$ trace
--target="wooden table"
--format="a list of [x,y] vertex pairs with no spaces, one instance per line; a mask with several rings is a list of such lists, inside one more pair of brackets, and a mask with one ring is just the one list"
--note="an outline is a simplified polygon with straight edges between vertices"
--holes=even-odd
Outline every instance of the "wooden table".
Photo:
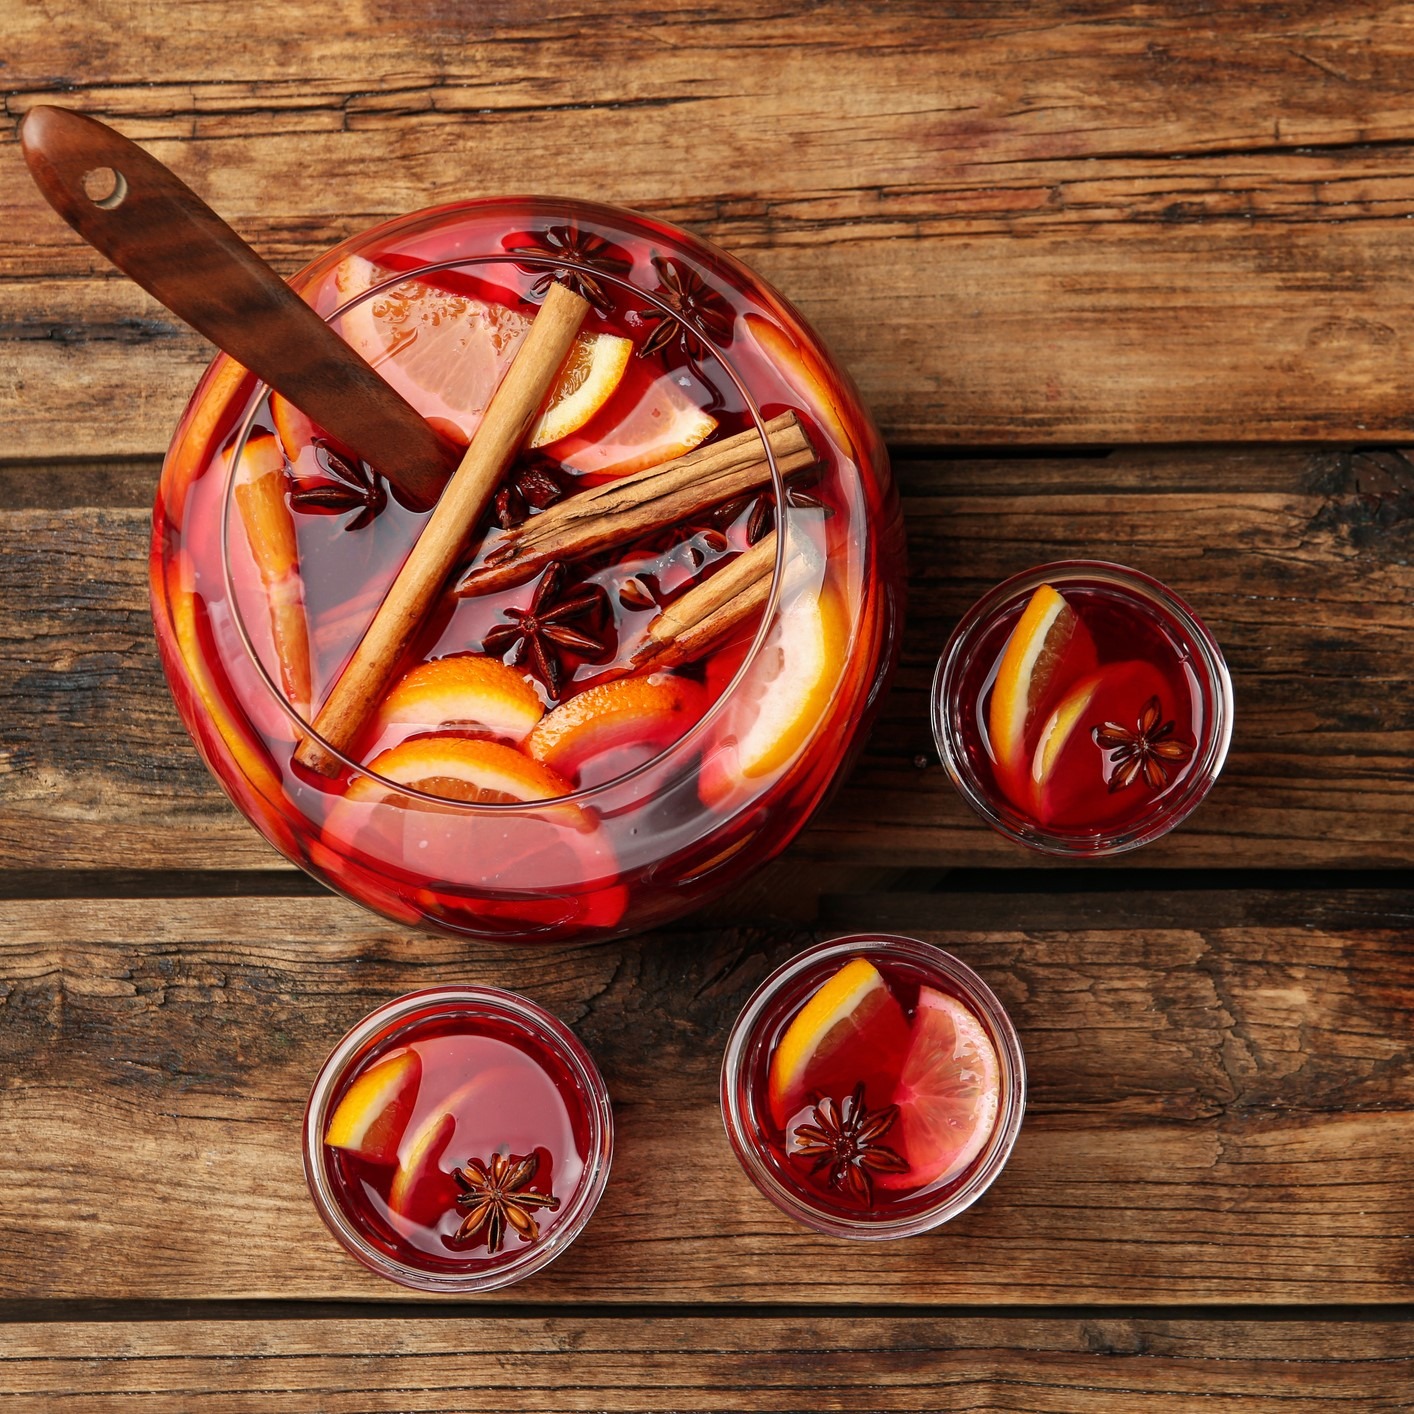
[[[1414,21],[1407,7],[1309,0],[1279,5],[828,3],[548,7],[540,1],[212,5],[195,0],[6,2],[0,8],[6,116],[0,189],[0,1233],[0,1407],[65,1409],[532,1409],[1385,1410],[1414,1407],[1414,1062],[1414,466],[1414,347]],[[762,880],[676,930],[589,950],[518,951],[463,945],[393,926],[325,894],[274,855],[224,801],[177,724],[154,654],[145,589],[149,507],[162,448],[210,350],[76,240],[37,198],[15,151],[14,120],[40,101],[62,101],[108,120],[171,164],[284,272],[367,224],[439,200],[529,188],[609,199],[685,224],[742,257],[794,298],[857,378],[893,446],[913,544],[909,629],[898,682],[865,760],[828,812]],[[427,1303],[364,1274],[322,1230],[301,1181],[298,1124],[311,1077],[334,1039],[375,1003],[422,984],[487,981],[532,995],[574,1026],[604,1066],[620,1129],[613,1182],[586,1235],[551,1270],[487,1303]],[[880,1246],[831,1242],[797,1229],[752,1190],[724,1143],[714,1092],[724,1033],[754,983],[811,938],[856,928],[908,931],[947,945],[989,978],[1015,1016],[1031,1067],[1030,1111],[1011,1164],[985,1200],[935,1236]],[[1239,704],[1231,761],[1206,805],[1168,841],[1108,866],[1050,867],[971,820],[936,764],[924,711],[930,667],[960,611],[1005,574],[1069,553],[1115,557],[1159,576],[1198,606],[1228,654]]]

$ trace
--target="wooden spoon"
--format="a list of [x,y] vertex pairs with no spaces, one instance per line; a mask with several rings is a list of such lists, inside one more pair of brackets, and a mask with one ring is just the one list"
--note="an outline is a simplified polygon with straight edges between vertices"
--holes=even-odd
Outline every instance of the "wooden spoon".
[[[115,131],[90,117],[54,105],[30,109],[20,127],[20,145],[34,180],[50,205],[92,246],[179,317],[268,384],[385,476],[408,504],[421,508],[432,505],[460,457],[460,450],[438,433],[289,287],[270,266],[166,166]],[[90,196],[109,173],[104,192]]]

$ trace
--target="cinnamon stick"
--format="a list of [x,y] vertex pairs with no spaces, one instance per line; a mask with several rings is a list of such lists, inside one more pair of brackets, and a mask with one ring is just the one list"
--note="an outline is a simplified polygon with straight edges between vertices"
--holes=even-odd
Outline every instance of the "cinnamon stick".
[[[402,655],[438,595],[513,456],[517,452],[556,379],[589,308],[587,301],[557,282],[551,284],[541,308],[496,391],[469,447],[359,644],[313,722],[316,735],[340,751],[347,751],[382,697]],[[306,737],[295,752],[297,761],[323,774],[336,775],[340,764],[315,737]]]
[[[774,531],[676,600],[649,624],[646,640],[633,655],[633,670],[675,667],[702,657],[743,625],[763,612],[771,595],[778,532]],[[807,538],[792,535],[787,541],[780,588],[780,603],[786,603],[806,584],[817,581],[822,568],[819,556]]]
[[645,643],[634,655],[634,666],[672,667],[698,658],[767,603],[776,553],[777,533],[773,531],[714,574],[682,595],[650,622]]
[[[499,590],[526,582],[553,561],[574,562],[664,528],[690,521],[694,515],[771,483],[770,467],[760,433],[752,429],[675,459],[568,497],[510,531],[483,563],[466,572],[453,591],[461,598]],[[814,465],[818,457],[795,413],[786,411],[764,425],[781,475],[790,477]]]

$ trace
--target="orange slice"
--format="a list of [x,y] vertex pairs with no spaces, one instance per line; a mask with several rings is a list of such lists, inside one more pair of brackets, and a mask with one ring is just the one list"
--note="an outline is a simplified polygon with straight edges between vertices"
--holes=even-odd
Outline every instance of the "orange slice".
[[243,382],[252,376],[245,367],[224,354],[217,354],[202,379],[185,413],[172,449],[165,460],[160,485],[160,494],[170,521],[176,525],[183,522],[186,499],[192,485],[205,471],[211,461],[212,441],[222,423],[231,413],[234,396]]
[[[420,1119],[405,1136],[397,1154],[399,1166],[389,1190],[389,1209],[397,1217],[430,1226],[453,1207],[458,1190],[449,1170],[441,1165],[456,1136],[459,1116],[466,1116],[468,1104],[480,1094],[490,1095],[505,1079],[504,1068],[496,1067],[471,1076]],[[454,1162],[467,1156],[453,1154]]]
[[726,717],[724,737],[705,760],[700,778],[703,801],[713,806],[741,792],[742,783],[757,780],[788,765],[817,730],[835,700],[841,675],[846,665],[851,622],[841,596],[830,582],[802,587],[778,613],[764,644]]
[[631,341],[625,338],[605,334],[577,340],[547,400],[546,408],[529,432],[529,446],[539,447],[559,440],[579,430],[602,408],[618,387],[625,374],[633,349]]
[[520,672],[498,660],[476,655],[457,655],[418,665],[405,674],[385,697],[378,714],[381,725],[402,724],[434,729],[451,726],[477,727],[520,743],[542,718],[545,710],[534,688]]
[[[446,290],[409,278],[360,303],[340,317],[342,336],[427,418],[443,425],[465,443],[471,438],[533,318],[501,304]],[[551,396],[545,415],[533,434],[546,441],[549,435],[563,436],[583,425],[615,391],[628,363],[631,342],[608,334],[580,335]],[[387,279],[391,273],[360,256],[348,256],[335,268],[334,283],[340,302],[357,297]]]
[[[651,758],[681,736],[706,711],[706,695],[697,684],[665,673],[644,677],[629,677],[591,687],[551,711],[531,732],[525,748],[532,757],[584,785],[586,773],[605,780]],[[594,772],[591,766],[612,756],[614,760],[605,770]]]
[[856,455],[841,409],[844,398],[817,356],[809,349],[801,346],[784,329],[761,315],[749,312],[743,317],[747,328],[781,375],[802,398],[807,408],[835,441],[850,455]]
[[310,444],[315,433],[315,425],[309,417],[278,393],[271,391],[269,405],[277,436],[286,456],[293,465],[298,461],[301,451]]
[[828,709],[845,658],[850,624],[839,594],[827,582],[818,593],[803,593],[781,613],[778,629],[766,646],[781,654],[781,670],[770,683],[754,720],[739,742],[738,765],[747,777],[769,774],[794,757]]
[[290,464],[292,475],[298,480],[302,474],[309,474],[318,470],[317,465],[304,457],[317,438],[352,465],[357,465],[359,459],[356,453],[325,430],[318,427],[310,417],[278,393],[272,390],[269,396],[269,407],[276,434]]
[[[555,772],[513,748],[491,741],[451,736],[431,736],[412,739],[379,754],[367,769],[396,783],[451,800],[472,803],[504,803],[549,800],[570,793],[571,785]],[[376,801],[389,795],[385,786],[367,776],[359,776],[349,787],[345,798],[356,801]]]
[[882,1141],[898,1149],[909,1166],[907,1172],[875,1175],[881,1186],[892,1188],[921,1188],[960,1177],[983,1149],[994,1130],[1000,1105],[999,1066],[995,1048],[980,1020],[958,1001],[932,988],[921,987],[910,1041],[894,1097],[900,1113],[893,1132]]
[[1136,794],[1153,795],[1148,787],[1131,785],[1128,790],[1110,790],[1113,767],[1108,753],[1093,740],[1093,729],[1109,722],[1136,728],[1146,703],[1154,696],[1171,705],[1172,699],[1165,679],[1155,666],[1140,659],[1108,664],[1077,682],[1055,707],[1040,730],[1029,770],[1030,807],[1042,824],[1084,828],[1097,827],[1131,808]]
[[333,1147],[346,1150],[374,1163],[391,1164],[397,1160],[399,1145],[415,1104],[422,1073],[421,1058],[415,1051],[403,1050],[381,1058],[355,1080],[338,1104],[326,1130],[324,1142]]
[[1050,585],[1041,585],[1033,594],[1004,648],[989,706],[988,728],[999,781],[1018,806],[1025,808],[1026,790],[1022,781],[1034,741],[1035,729],[1068,685],[1094,669],[1097,659],[1091,635],[1067,601]]
[[239,807],[275,845],[291,859],[300,858],[300,844],[285,821],[286,797],[283,781],[266,744],[253,734],[249,721],[229,705],[237,700],[215,644],[209,612],[203,598],[191,586],[195,576],[188,555],[183,551],[169,560],[166,588],[176,656],[184,670],[180,675],[187,685],[184,696],[178,692],[175,675],[171,677],[185,718],[205,759],[219,761],[228,754],[237,771],[221,773],[227,789]]
[[670,460],[695,448],[714,432],[717,420],[698,406],[671,373],[654,377],[652,366],[636,359],[623,379],[619,394],[575,433],[546,449],[572,472],[615,478]]
[[233,496],[246,531],[247,540],[265,596],[271,632],[283,686],[290,704],[303,715],[309,711],[312,689],[308,626],[294,521],[286,499],[287,479],[284,454],[276,438],[267,433],[251,437],[244,446],[233,481]]
[[411,1223],[430,1223],[453,1206],[457,1189],[450,1173],[442,1168],[441,1161],[455,1136],[456,1120],[451,1112],[439,1112],[422,1124],[405,1147],[389,1193],[389,1207],[392,1214]]
[[[811,1093],[839,1098],[849,1095],[860,1081],[879,1083],[881,1076],[891,1085],[909,1035],[903,1013],[878,970],[864,957],[847,962],[815,991],[789,1025],[772,1055],[768,1079],[768,1100],[774,1121],[784,1129]],[[881,1101],[871,1093],[870,1102],[878,1105]]]
[[[1076,730],[1106,679],[1106,671],[1100,671],[1083,680],[1065,696],[1049,716],[1041,728],[1032,760],[1030,774],[1033,785],[1039,787],[1050,783],[1054,776],[1057,762],[1063,751],[1070,745]],[[1097,771],[1100,757],[1096,755]]]

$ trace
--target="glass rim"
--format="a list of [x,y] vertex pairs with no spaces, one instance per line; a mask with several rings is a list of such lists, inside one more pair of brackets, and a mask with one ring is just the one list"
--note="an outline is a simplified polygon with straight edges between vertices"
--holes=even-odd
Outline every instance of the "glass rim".
[[[337,1042],[317,1074],[307,1100],[302,1129],[302,1151],[306,1182],[315,1209],[335,1239],[353,1257],[376,1274],[411,1289],[448,1294],[470,1294],[498,1289],[522,1281],[555,1260],[578,1236],[594,1213],[606,1188],[613,1157],[614,1123],[608,1089],[592,1056],[567,1025],[540,1006],[519,994],[492,987],[442,986],[404,994],[380,1005],[361,1019]],[[507,1017],[528,1025],[537,1037],[551,1046],[583,1085],[591,1103],[587,1106],[590,1139],[585,1171],[554,1229],[543,1239],[521,1249],[500,1265],[474,1272],[432,1271],[398,1260],[370,1243],[349,1220],[320,1162],[329,1099],[361,1049],[374,1034],[403,1017],[439,1006],[449,1011],[466,1007],[479,1008],[482,1015]]]
[[[538,814],[553,806],[590,804],[650,773],[656,775],[687,758],[747,680],[775,623],[784,579],[787,537],[778,534],[768,597],[753,642],[729,683],[698,721],[661,752],[611,779],[542,801],[471,802],[430,794],[380,775],[332,745],[291,704],[255,648],[232,581],[230,537],[234,482],[241,456],[260,410],[267,405],[272,389],[257,378],[251,405],[229,445],[223,492],[220,537],[224,589],[236,632],[258,677],[279,710],[289,719],[299,736],[314,742],[354,775],[366,777],[394,796],[424,802],[447,812],[483,816]],[[761,440],[769,469],[778,525],[784,521],[785,485],[759,406],[719,344],[690,323],[658,295],[627,280],[577,262],[519,251],[509,251],[483,256],[464,256],[424,264],[395,274],[344,302],[323,319],[330,324],[352,308],[403,282],[435,271],[500,264],[574,270],[618,286],[645,300],[709,348],[742,399]],[[376,230],[400,225],[439,210],[458,211],[463,202],[446,207],[427,208],[368,229],[350,240],[360,240]],[[327,261],[338,246],[315,261]]]
[[[720,1109],[727,1138],[747,1177],[776,1207],[804,1225],[829,1236],[867,1240],[884,1240],[916,1236],[937,1228],[969,1208],[991,1187],[1008,1161],[1020,1130],[1026,1104],[1026,1066],[1020,1041],[1009,1015],[988,984],[969,965],[937,946],[904,935],[861,932],[813,944],[775,969],[753,992],[733,1024],[724,1053],[719,1082]],[[966,1180],[930,1207],[893,1219],[858,1219],[822,1212],[802,1199],[779,1180],[753,1144],[742,1101],[741,1068],[762,1017],[784,988],[818,964],[860,956],[906,959],[943,974],[987,1028],[997,1049],[1003,1102],[989,1138]]]
[[[948,638],[934,672],[930,700],[930,719],[936,750],[955,788],[975,813],[1000,834],[1039,853],[1076,859],[1110,857],[1137,849],[1165,835],[1185,820],[1208,794],[1226,762],[1235,718],[1231,676],[1219,645],[1198,614],[1173,590],[1146,573],[1111,561],[1084,559],[1051,561],[1008,577],[977,600],[964,614]],[[1211,691],[1210,727],[1182,789],[1128,826],[1103,832],[1047,830],[996,804],[981,783],[962,748],[953,705],[956,687],[976,636],[997,613],[1021,595],[1048,583],[1095,582],[1130,591],[1158,603],[1176,620],[1196,655]]]

